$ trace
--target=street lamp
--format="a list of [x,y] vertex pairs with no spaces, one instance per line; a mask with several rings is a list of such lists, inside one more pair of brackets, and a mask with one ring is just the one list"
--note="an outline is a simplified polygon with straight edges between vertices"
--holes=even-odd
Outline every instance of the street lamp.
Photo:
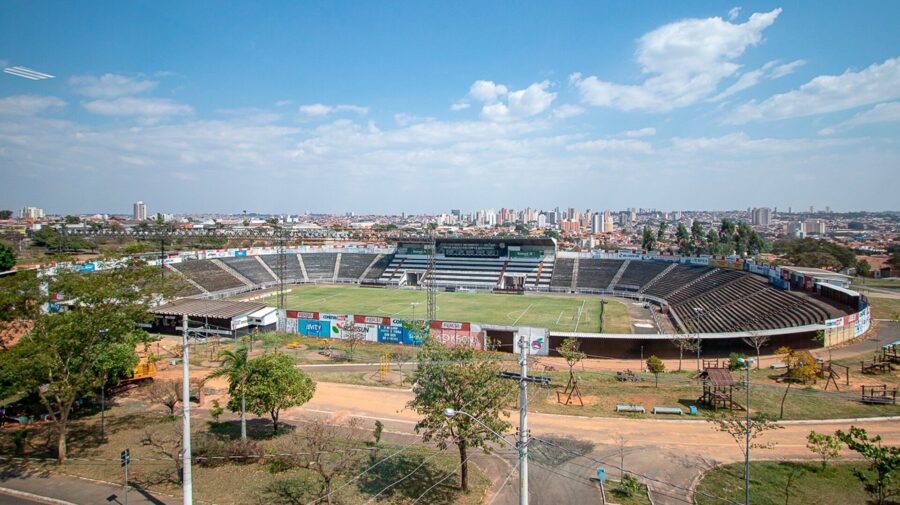
[[700,362],[701,346],[701,336],[703,309],[702,307],[693,307],[693,309],[697,315],[698,322],[696,347],[697,353],[697,362],[698,372],[702,371]]
[[527,463],[525,462],[524,441],[520,444],[514,444],[506,439],[500,434],[489,427],[477,418],[466,412],[460,410],[456,410],[452,408],[448,408],[444,410],[445,417],[450,418],[460,415],[466,416],[487,430],[504,443],[517,450],[519,457],[520,486],[525,488],[520,490],[519,499],[519,505],[528,505],[527,474]]
[[745,366],[746,412],[745,439],[745,505],[749,505],[750,501],[750,468],[749,464],[750,438],[750,367],[755,363],[755,359],[751,358],[738,358],[738,362]]

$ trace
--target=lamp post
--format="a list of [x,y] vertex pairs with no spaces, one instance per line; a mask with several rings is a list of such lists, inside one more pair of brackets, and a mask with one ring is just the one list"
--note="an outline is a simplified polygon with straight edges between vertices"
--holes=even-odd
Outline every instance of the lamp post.
[[[487,430],[501,441],[518,451],[520,464],[519,467],[520,479],[520,483],[527,483],[527,466],[523,466],[527,459],[527,453],[523,452],[523,447],[519,446],[522,444],[514,444],[505,439],[502,435],[493,430],[476,417],[464,411],[447,408],[444,412],[445,417],[450,418],[454,417],[458,415],[463,415],[469,418]],[[528,493],[526,487],[523,492],[519,493],[519,505],[528,505]]]
[[701,307],[694,307],[693,309],[698,317],[698,323],[696,344],[697,356],[697,362],[698,372],[702,371],[701,366],[700,360],[701,350],[701,335],[700,331],[701,327],[698,324],[702,322],[703,310],[705,310]]
[[745,505],[749,505],[750,501],[750,466],[749,464],[750,438],[750,366],[756,362],[753,358],[739,358],[739,362],[744,364],[745,370],[746,407],[745,444]]

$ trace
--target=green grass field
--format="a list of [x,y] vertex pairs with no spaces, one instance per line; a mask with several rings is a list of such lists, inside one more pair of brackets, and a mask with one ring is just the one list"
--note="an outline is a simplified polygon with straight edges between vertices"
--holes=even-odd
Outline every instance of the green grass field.
[[[599,332],[601,328],[600,314],[601,308],[601,297],[592,296],[530,295],[523,296],[509,295],[440,292],[437,296],[437,318],[441,320],[549,328],[553,331],[574,331]],[[290,287],[286,303],[287,309],[409,318],[423,318],[426,313],[426,295],[424,291],[366,288],[347,286],[300,285]],[[603,333],[633,333],[628,309],[622,302],[607,300],[604,310]]]

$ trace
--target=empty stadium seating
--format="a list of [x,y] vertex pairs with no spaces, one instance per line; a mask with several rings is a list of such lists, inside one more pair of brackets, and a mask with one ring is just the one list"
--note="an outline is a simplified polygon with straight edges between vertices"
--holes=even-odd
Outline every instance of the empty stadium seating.
[[302,253],[301,255],[306,269],[307,275],[310,280],[321,279],[332,279],[334,276],[334,272],[337,253]]
[[621,277],[615,285],[613,289],[623,291],[638,291],[645,285],[671,265],[671,263],[667,263],[655,261],[631,261]]
[[[303,281],[303,276],[298,259],[298,254],[286,254],[284,264],[285,282],[298,282]],[[278,254],[260,255],[259,256],[274,273],[277,276],[280,276]]]
[[272,282],[276,280],[266,269],[254,255],[249,257],[241,257],[223,258],[222,262],[255,284],[259,284]]
[[578,273],[578,277],[576,281],[576,287],[580,288],[603,289],[607,289],[610,283],[624,262],[624,260],[587,259],[579,259]]
[[342,253],[338,274],[338,279],[358,280],[373,261],[379,255],[375,254],[353,253]]
[[552,275],[550,286],[556,288],[570,288],[574,272],[574,259],[568,258],[556,258],[555,265]]
[[171,265],[184,275],[198,284],[208,291],[213,292],[245,286],[243,282],[233,275],[220,267],[211,261],[190,260]]

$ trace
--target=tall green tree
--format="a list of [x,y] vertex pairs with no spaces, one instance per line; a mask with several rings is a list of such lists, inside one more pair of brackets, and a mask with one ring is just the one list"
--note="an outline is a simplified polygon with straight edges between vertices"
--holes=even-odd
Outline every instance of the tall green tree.
[[236,397],[240,399],[235,402],[229,402],[229,407],[235,407],[232,411],[240,411],[241,439],[245,441],[247,437],[246,418],[246,385],[249,373],[248,361],[248,352],[246,348],[242,348],[235,351],[229,350],[222,351],[222,362],[219,368],[209,378],[222,377],[226,377],[229,383],[229,394],[232,398]]
[[691,227],[691,240],[692,248],[695,253],[700,254],[707,252],[707,246],[705,238],[705,234],[702,226],[698,220],[694,220]]
[[657,236],[657,241],[663,244],[666,240],[666,235],[668,223],[664,220],[662,220],[659,225]]
[[676,244],[681,254],[688,255],[692,254],[693,250],[690,235],[687,229],[683,223],[679,223],[676,232]]
[[[117,269],[86,274],[62,269],[39,278],[49,293],[63,293],[67,299],[75,301],[66,312],[58,313],[37,311],[29,322],[31,329],[18,343],[0,354],[0,397],[10,394],[37,394],[56,430],[58,463],[64,463],[67,452],[67,432],[72,411],[77,398],[94,394],[108,381],[127,375],[137,362],[136,345],[148,341],[148,335],[135,325],[149,321],[147,306],[161,294],[169,294],[156,269],[146,267],[142,262],[133,261]],[[30,302],[39,306],[48,300],[42,295]],[[10,289],[4,282],[2,289]]]
[[646,361],[647,367],[650,372],[654,374],[655,378],[655,384],[658,389],[658,380],[659,374],[665,372],[665,365],[663,361],[655,355],[651,355]]
[[[461,471],[460,481],[462,490],[468,490],[468,449],[479,448],[490,453],[490,442],[497,442],[490,430],[501,434],[511,427],[503,418],[509,415],[504,409],[514,398],[515,390],[513,383],[497,378],[501,368],[497,361],[479,360],[473,349],[465,346],[447,347],[428,339],[418,354],[419,364],[415,376],[413,391],[415,398],[407,405],[425,417],[416,424],[416,432],[422,434],[424,442],[434,442],[443,451],[450,444],[456,445],[460,457]],[[483,425],[475,422],[468,416],[459,414],[449,418],[444,415],[447,408],[462,411],[478,419]]]
[[15,266],[16,262],[16,255],[14,250],[6,244],[0,243],[0,272],[4,272],[10,270]]
[[247,374],[245,390],[245,397],[248,410],[259,416],[268,414],[273,421],[273,433],[277,434],[279,417],[281,410],[302,405],[311,399],[315,391],[315,383],[306,373],[296,368],[293,361],[289,356],[279,353],[270,353],[248,361],[247,367]]
[[642,245],[642,249],[648,251],[652,250],[654,248],[656,240],[652,230],[646,225],[643,230]]
[[710,228],[707,233],[707,237],[706,242],[707,246],[707,250],[709,254],[720,254],[720,241],[719,234],[712,228]]
[[9,210],[0,210],[0,220],[7,220],[11,219],[13,215],[13,211]]
[[869,469],[875,476],[869,475],[858,470],[853,472],[863,484],[866,491],[875,498],[877,505],[884,505],[890,497],[900,495],[900,488],[895,481],[896,472],[900,467],[900,447],[882,445],[882,436],[869,437],[865,429],[851,426],[848,432],[838,430],[834,435],[850,449],[858,453],[869,462]]

